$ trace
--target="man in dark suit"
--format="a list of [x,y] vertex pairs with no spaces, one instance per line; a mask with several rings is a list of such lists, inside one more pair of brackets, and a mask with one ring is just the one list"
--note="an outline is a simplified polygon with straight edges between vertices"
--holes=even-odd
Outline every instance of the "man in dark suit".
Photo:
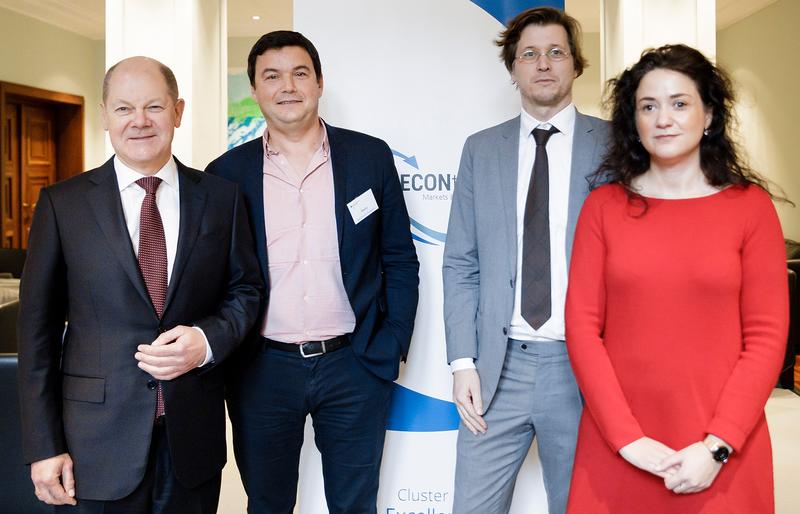
[[41,190],[32,226],[27,260],[21,283],[19,327],[19,374],[25,454],[38,498],[64,512],[97,513],[216,513],[222,468],[226,460],[223,379],[220,364],[243,338],[257,318],[262,286],[244,206],[236,185],[181,165],[171,154],[171,142],[184,108],[173,73],[163,63],[136,56],[122,61],[108,71],[103,86],[103,121],[117,155],[101,167]]
[[237,147],[210,164],[207,171],[238,182],[244,192],[263,276],[269,285],[269,297],[252,340],[252,352],[235,371],[229,410],[233,426],[236,458],[249,499],[248,513],[291,514],[295,505],[299,458],[306,416],[312,414],[316,443],[322,455],[326,499],[330,513],[374,513],[391,383],[398,376],[399,361],[408,353],[418,297],[418,263],[410,233],[409,220],[391,151],[383,140],[325,124],[318,116],[318,103],[323,87],[320,59],[312,43],[299,33],[279,30],[262,36],[249,53],[248,70],[253,95],[268,123],[263,137]]

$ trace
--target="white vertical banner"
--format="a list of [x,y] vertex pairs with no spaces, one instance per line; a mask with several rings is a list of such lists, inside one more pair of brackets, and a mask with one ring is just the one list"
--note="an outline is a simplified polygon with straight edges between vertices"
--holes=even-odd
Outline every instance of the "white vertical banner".
[[[492,3],[519,9],[529,7],[532,2],[480,2],[487,10],[468,0],[336,0],[294,0],[294,28],[310,39],[320,52],[324,82],[321,115],[328,123],[374,135],[386,141],[392,149],[410,215],[413,235],[420,262],[420,299],[410,352],[394,390],[384,453],[377,510],[379,514],[449,514],[452,509],[455,453],[458,419],[452,400],[452,380],[446,357],[443,324],[441,267],[448,217],[462,146],[467,136],[519,114],[519,97],[499,57],[499,48],[493,44],[504,25],[497,19],[510,19],[492,11]],[[309,421],[301,457],[300,514],[326,514],[319,455],[313,443],[313,432]],[[520,475],[512,513],[546,514],[547,510],[539,464],[533,449]]]

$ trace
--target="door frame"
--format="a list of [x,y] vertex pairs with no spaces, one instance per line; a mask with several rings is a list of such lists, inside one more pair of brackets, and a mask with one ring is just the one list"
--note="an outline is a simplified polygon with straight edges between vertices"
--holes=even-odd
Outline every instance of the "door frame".
[[[55,109],[56,115],[56,180],[60,181],[80,173],[84,170],[84,98],[81,96],[47,90],[8,82],[0,82],[0,119],[5,119],[5,106],[10,101],[18,101],[22,103],[47,104]],[[0,129],[3,153],[8,140],[5,134],[4,124]],[[6,171],[0,169],[0,174]]]
[[[84,98],[81,96],[47,90],[14,83],[0,81],[0,155],[6,155],[9,139],[5,122],[7,104],[11,102],[23,104],[45,105],[53,109],[55,113],[56,174],[55,181],[60,181],[80,173],[84,170]],[[0,159],[0,181],[4,181],[8,172],[5,168],[5,159]],[[11,200],[5,197],[5,188],[0,187],[0,207]]]

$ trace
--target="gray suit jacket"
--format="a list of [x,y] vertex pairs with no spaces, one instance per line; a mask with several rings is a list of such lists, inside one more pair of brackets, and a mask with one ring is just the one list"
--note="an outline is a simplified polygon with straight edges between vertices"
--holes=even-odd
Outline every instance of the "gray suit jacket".
[[[520,119],[516,117],[499,125],[481,131],[467,138],[463,151],[451,209],[443,264],[444,296],[444,311],[448,362],[461,358],[474,358],[480,376],[483,405],[488,408],[497,386],[505,357],[508,333],[513,307],[517,249],[516,220],[516,196]],[[588,192],[587,176],[597,169],[605,152],[609,131],[608,122],[576,112],[570,183],[566,245],[566,256],[570,258],[575,226],[581,206]]]

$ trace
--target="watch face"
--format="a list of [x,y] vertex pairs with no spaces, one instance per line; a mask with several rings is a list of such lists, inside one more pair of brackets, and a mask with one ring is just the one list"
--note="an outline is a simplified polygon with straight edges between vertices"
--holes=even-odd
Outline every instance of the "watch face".
[[724,463],[728,460],[729,452],[728,448],[722,446],[713,451],[713,456],[714,460],[720,462]]

